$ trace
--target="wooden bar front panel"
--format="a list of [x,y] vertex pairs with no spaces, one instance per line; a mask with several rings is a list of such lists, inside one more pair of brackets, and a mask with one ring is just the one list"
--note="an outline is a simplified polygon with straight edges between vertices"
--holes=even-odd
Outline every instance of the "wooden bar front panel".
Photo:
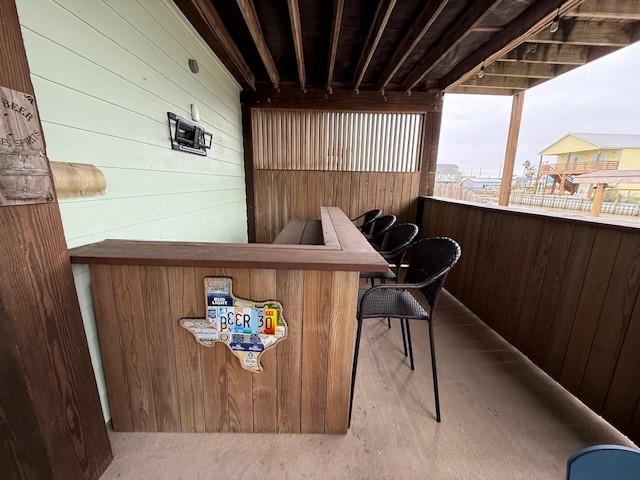
[[[232,432],[345,433],[348,425],[348,405],[355,330],[358,272],[167,267],[103,265],[91,264],[93,297],[114,429],[120,431],[178,432]],[[232,276],[234,295],[254,300],[276,299],[282,302],[284,316],[288,326],[288,337],[261,356],[264,372],[253,374],[242,369],[236,357],[221,342],[209,347],[201,346],[178,322],[181,317],[205,316],[203,281],[204,276]]]
[[601,222],[595,222],[438,199],[428,198],[424,207],[423,234],[451,236],[462,245],[462,257],[448,278],[446,288],[491,327],[563,386],[636,442],[640,441],[640,228]]

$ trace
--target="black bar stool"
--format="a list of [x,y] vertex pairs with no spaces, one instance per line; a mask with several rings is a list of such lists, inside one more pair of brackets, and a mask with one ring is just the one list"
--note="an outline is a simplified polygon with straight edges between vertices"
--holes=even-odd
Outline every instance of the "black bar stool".
[[[409,223],[394,225],[385,233],[379,253],[389,264],[393,265],[395,272],[389,269],[385,272],[361,272],[360,278],[368,280],[373,288],[377,279],[383,284],[388,280],[395,280],[397,282],[400,274],[401,266],[407,250],[418,234],[418,229],[417,225]],[[404,324],[402,324],[403,342],[406,356],[406,346]],[[390,319],[387,318],[388,327],[391,328]]]
[[[428,326],[436,415],[436,421],[441,422],[440,406],[433,329],[436,303],[448,273],[462,255],[458,243],[447,237],[437,237],[421,240],[413,245],[412,259],[406,274],[405,283],[383,284],[367,289],[359,289],[359,303],[357,315],[357,332],[352,374],[351,395],[349,418],[349,426],[351,421],[357,367],[363,320],[367,318],[394,317],[402,320],[407,331],[407,340],[413,370],[413,358],[409,324],[409,319],[428,321]],[[427,299],[429,306],[428,311],[420,304],[410,292],[411,289],[419,290]]]

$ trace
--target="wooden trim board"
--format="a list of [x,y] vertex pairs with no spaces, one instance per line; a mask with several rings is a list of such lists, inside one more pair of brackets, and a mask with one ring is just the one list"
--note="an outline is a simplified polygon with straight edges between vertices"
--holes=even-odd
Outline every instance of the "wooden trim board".
[[116,240],[108,240],[70,249],[71,263],[84,264],[144,265],[157,266],[212,267],[314,270],[367,271],[379,272],[387,270],[387,263],[372,247],[350,220],[338,207],[321,207],[322,230],[325,237],[325,245],[238,244]]

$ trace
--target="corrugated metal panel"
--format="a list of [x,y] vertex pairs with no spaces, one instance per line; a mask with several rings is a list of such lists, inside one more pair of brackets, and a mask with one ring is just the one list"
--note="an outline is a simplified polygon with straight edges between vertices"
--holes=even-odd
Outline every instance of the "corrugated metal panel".
[[386,172],[417,172],[419,168],[423,114],[350,112],[334,112],[307,110],[284,110],[254,109],[252,113],[254,163],[256,169]]

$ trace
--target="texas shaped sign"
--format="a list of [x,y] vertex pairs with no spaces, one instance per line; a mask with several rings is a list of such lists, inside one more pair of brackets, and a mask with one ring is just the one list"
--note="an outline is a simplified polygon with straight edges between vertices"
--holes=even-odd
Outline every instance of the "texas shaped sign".
[[223,342],[239,360],[242,367],[250,372],[259,372],[263,370],[260,361],[261,354],[287,337],[287,327],[282,311],[282,304],[276,300],[253,301],[235,297],[232,292],[232,279],[225,277],[204,277],[204,286],[206,309],[206,318],[182,318],[179,323],[193,335],[198,343],[211,348],[215,342]]

